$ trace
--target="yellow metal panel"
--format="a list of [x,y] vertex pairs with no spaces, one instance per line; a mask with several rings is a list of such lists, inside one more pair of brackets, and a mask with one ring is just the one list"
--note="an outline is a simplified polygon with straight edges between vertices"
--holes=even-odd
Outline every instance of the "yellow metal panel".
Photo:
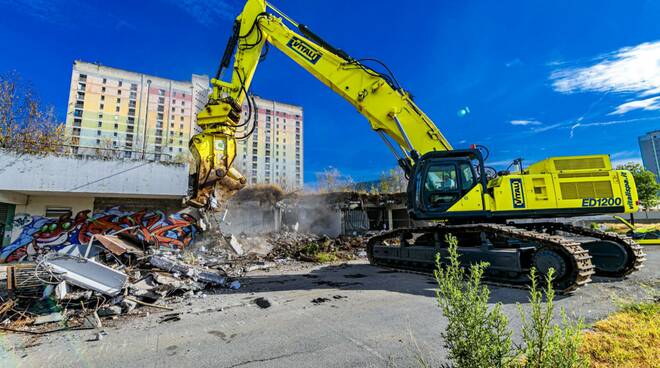
[[482,185],[476,185],[456,203],[449,208],[448,212],[478,211],[484,210],[483,202],[482,197]]

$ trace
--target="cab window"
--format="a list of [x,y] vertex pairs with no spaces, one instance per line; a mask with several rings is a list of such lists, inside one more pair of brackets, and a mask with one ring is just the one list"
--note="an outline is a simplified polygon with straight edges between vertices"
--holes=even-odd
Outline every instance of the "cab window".
[[466,163],[462,163],[464,164],[460,164],[460,170],[462,174],[462,189],[463,191],[467,191],[471,189],[475,184],[476,182],[472,169],[471,165]]
[[441,191],[456,190],[457,188],[456,171],[454,165],[439,165],[430,167],[426,178],[425,185],[427,191]]

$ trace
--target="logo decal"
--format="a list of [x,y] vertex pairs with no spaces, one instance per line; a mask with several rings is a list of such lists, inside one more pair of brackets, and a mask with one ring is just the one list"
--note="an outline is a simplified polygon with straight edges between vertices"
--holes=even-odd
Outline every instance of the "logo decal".
[[321,58],[322,54],[317,50],[304,41],[294,36],[288,41],[287,46],[313,64],[316,64],[319,59]]
[[628,176],[626,172],[622,172],[624,186],[625,194],[627,201],[628,208],[632,210],[634,206],[633,207],[633,202],[630,183],[629,182]]
[[513,208],[525,208],[525,202],[523,186],[522,179],[518,178],[510,179],[511,190],[512,194]]

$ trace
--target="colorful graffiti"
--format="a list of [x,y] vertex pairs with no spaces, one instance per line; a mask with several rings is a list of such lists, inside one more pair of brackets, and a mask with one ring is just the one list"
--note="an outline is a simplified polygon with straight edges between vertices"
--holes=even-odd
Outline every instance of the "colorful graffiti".
[[130,227],[135,229],[130,231],[138,240],[149,244],[182,249],[193,242],[197,231],[196,222],[191,215],[178,213],[167,215],[161,211],[150,211],[128,212],[122,211],[118,208],[113,208],[107,211],[93,214],[88,210],[78,212],[75,216],[69,215],[64,215],[59,218],[50,218],[25,214],[19,214],[14,217],[11,243],[0,251],[0,262],[14,262],[23,260],[41,250],[58,250],[69,245],[83,245],[88,243],[94,234],[111,234]]

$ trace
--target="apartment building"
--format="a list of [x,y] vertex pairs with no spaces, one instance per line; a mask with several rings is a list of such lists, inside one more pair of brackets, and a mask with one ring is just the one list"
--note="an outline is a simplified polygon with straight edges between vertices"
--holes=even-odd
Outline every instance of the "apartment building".
[[[248,184],[277,184],[287,190],[294,190],[302,188],[304,183],[303,170],[303,110],[300,106],[254,97],[254,101],[257,108],[257,122],[253,133],[244,139],[237,140],[237,153],[234,165],[248,180]],[[249,117],[247,101],[243,105],[242,123]]]
[[66,122],[66,133],[74,153],[83,156],[103,156],[108,157],[142,159],[160,161],[182,160],[187,156],[189,138],[199,130],[196,123],[196,114],[207,102],[209,80],[208,76],[192,74],[191,81],[178,81],[81,61],[74,61],[73,66]]
[[656,130],[639,137],[639,143],[643,164],[646,169],[654,173],[656,177],[656,182],[660,183],[660,130]]

